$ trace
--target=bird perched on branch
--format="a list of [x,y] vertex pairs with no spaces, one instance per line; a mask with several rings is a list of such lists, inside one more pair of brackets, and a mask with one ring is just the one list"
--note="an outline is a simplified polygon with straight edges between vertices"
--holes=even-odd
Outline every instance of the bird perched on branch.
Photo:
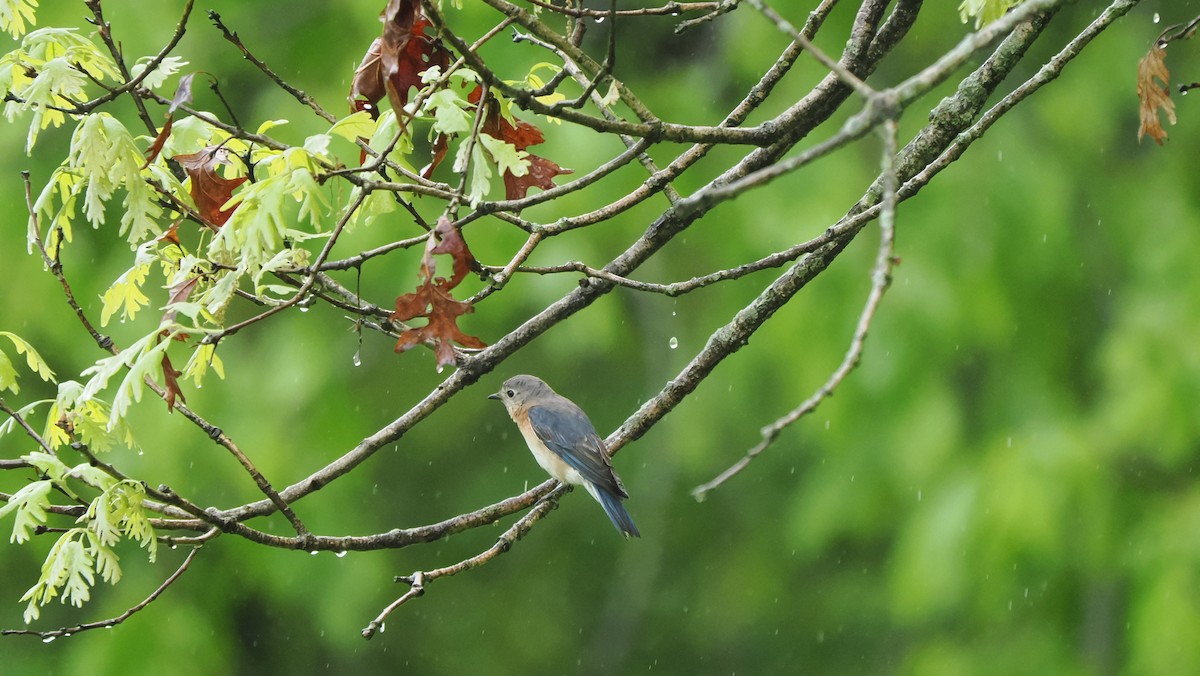
[[601,505],[616,528],[627,537],[641,537],[639,532],[621,502],[629,497],[620,479],[614,471],[606,448],[587,415],[573,402],[555,392],[542,380],[530,375],[517,375],[505,381],[500,390],[488,398],[500,400],[516,424],[539,465],[558,481],[583,486]]

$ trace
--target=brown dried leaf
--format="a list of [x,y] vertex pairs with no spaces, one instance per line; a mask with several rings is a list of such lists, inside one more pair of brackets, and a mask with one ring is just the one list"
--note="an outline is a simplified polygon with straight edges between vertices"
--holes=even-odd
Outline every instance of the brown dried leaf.
[[172,412],[176,406],[176,397],[182,403],[186,403],[186,399],[178,383],[178,378],[183,372],[174,369],[168,356],[164,351],[161,362],[164,380],[164,388],[166,393],[165,400],[168,408],[168,412]]
[[503,175],[506,192],[506,198],[512,200],[525,198],[529,188],[536,187],[546,191],[556,186],[553,180],[556,175],[573,173],[572,169],[563,168],[552,161],[530,153],[527,158],[530,163],[527,174],[520,176],[515,176],[506,170]]
[[[175,303],[186,302],[199,281],[199,276],[194,276],[176,283],[168,288],[168,306]],[[177,314],[176,310],[172,308],[165,311],[163,319],[163,322],[173,322]]]
[[376,104],[386,95],[381,67],[381,56],[382,38],[375,38],[357,69],[353,79],[349,99],[352,113],[367,110],[374,118],[378,118],[378,109]]
[[182,221],[177,221],[171,225],[167,231],[157,238],[157,241],[171,243],[178,247],[182,247],[178,232],[178,228],[181,222]]
[[151,145],[145,152],[146,160],[142,167],[144,169],[148,167],[158,156],[171,132],[173,124],[173,116],[168,113],[163,127]]
[[[1138,67],[1137,90],[1140,101],[1140,114],[1141,122],[1138,132],[1138,140],[1141,141],[1144,135],[1148,134],[1161,146],[1168,135],[1160,123],[1158,112],[1160,108],[1164,111],[1170,124],[1176,124],[1176,117],[1174,104],[1169,97],[1169,72],[1165,64],[1165,49],[1156,43],[1140,61]],[[1159,85],[1156,79],[1164,84]]]
[[[475,264],[475,260],[460,232],[445,216],[439,218],[434,230],[433,235],[427,242],[425,260],[429,268],[429,278],[432,279],[435,272],[435,264],[432,258],[432,254],[447,254],[452,256],[453,266],[453,275],[451,279],[445,282],[447,289],[452,289],[462,282]],[[441,283],[443,280],[438,279],[437,282]]]
[[[458,318],[474,311],[469,303],[455,300],[451,292],[469,273],[475,262],[461,234],[447,218],[441,217],[427,242],[420,270],[421,282],[415,292],[399,296],[396,300],[396,310],[389,316],[393,320],[406,321],[420,317],[427,318],[425,326],[405,330],[400,336],[395,347],[396,352],[403,352],[421,344],[430,344],[434,347],[438,368],[455,363],[453,343],[472,348],[483,348],[487,345],[479,338],[463,333],[457,325]],[[453,263],[452,277],[448,279],[436,277],[436,255],[451,255]]]
[[[529,146],[544,143],[544,136],[539,127],[518,119],[515,125],[509,122],[500,111],[500,105],[489,92],[489,103],[482,131],[495,138],[512,144],[518,151],[525,151]],[[524,198],[529,188],[536,187],[547,190],[555,186],[553,179],[556,175],[573,173],[573,170],[560,167],[555,162],[529,152],[527,159],[529,163],[528,173],[518,177],[506,170],[503,174],[506,195],[506,199],[512,200]],[[477,87],[469,96],[469,101],[477,103],[481,95],[482,87]]]
[[355,73],[349,98],[352,111],[369,110],[372,115],[377,115],[377,104],[386,95],[397,113],[401,113],[407,101],[410,88],[421,86],[420,73],[435,65],[445,69],[450,63],[450,54],[436,37],[425,34],[431,23],[421,12],[419,0],[390,0],[379,17],[384,26],[382,36],[373,41]]
[[228,164],[227,151],[219,146],[210,146],[196,153],[177,155],[173,158],[180,164],[191,179],[190,192],[199,214],[206,222],[216,227],[222,226],[231,216],[236,207],[226,210],[221,208],[232,196],[233,191],[247,179],[243,176],[228,180],[217,173],[217,167],[221,164]]
[[423,178],[429,179],[432,175],[434,171],[444,158],[448,150],[449,140],[445,134],[438,134],[433,141],[431,149],[431,158],[429,163],[421,169],[420,174]]

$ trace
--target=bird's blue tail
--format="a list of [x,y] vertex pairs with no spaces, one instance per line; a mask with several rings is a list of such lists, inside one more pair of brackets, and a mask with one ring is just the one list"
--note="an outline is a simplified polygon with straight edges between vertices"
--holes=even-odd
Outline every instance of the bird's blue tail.
[[618,497],[601,489],[589,491],[601,505],[615,527],[626,537],[640,537],[640,533],[634,524],[629,514]]

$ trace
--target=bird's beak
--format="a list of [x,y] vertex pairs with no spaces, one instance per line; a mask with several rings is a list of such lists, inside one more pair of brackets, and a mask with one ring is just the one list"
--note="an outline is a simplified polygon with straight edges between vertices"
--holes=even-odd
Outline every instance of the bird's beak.
[[487,399],[490,399],[499,400],[501,397],[499,393],[495,393],[488,395]]

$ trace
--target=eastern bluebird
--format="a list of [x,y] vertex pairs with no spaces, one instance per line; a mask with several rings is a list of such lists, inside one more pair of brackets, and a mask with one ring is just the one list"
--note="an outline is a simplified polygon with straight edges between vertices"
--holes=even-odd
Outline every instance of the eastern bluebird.
[[499,392],[488,397],[500,400],[516,424],[539,465],[560,482],[583,486],[601,505],[616,528],[627,537],[641,536],[621,501],[629,497],[620,479],[613,470],[606,447],[588,417],[576,404],[555,392],[542,380],[530,375],[517,375],[504,382]]

